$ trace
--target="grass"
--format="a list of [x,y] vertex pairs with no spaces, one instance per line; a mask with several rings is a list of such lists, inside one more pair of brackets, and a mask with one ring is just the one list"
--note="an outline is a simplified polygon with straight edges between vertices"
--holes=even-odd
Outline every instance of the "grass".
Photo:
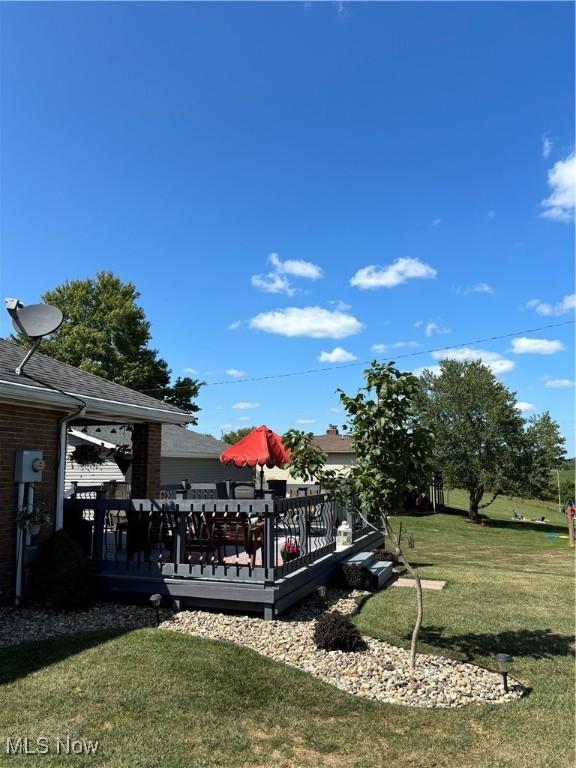
[[[490,507],[493,525],[482,529],[458,513],[404,519],[417,542],[412,558],[420,564],[421,576],[448,580],[443,592],[425,592],[425,621],[421,649],[490,665],[492,652],[502,649],[515,655],[513,674],[531,688],[531,696],[513,705],[468,707],[460,710],[424,710],[372,703],[351,697],[297,670],[270,661],[247,649],[151,629],[122,633],[102,633],[25,645],[0,652],[0,737],[55,735],[98,740],[101,746],[95,756],[8,756],[0,742],[0,766],[103,766],[114,768],[249,768],[335,766],[374,768],[390,764],[420,768],[566,768],[573,767],[573,669],[569,651],[572,635],[572,556],[565,539],[550,539],[544,534],[560,530],[509,521],[511,510]],[[406,647],[413,616],[413,592],[398,588],[385,590],[366,602],[356,620],[362,631]]]

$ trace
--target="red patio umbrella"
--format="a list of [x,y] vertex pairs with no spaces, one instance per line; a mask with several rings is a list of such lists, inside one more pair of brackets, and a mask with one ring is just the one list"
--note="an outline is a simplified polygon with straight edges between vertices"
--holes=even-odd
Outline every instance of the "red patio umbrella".
[[253,467],[260,466],[261,490],[263,486],[264,465],[270,468],[283,466],[291,462],[291,452],[283,445],[281,437],[266,426],[262,425],[251,432],[220,455],[220,461],[224,464],[232,464],[238,467]]

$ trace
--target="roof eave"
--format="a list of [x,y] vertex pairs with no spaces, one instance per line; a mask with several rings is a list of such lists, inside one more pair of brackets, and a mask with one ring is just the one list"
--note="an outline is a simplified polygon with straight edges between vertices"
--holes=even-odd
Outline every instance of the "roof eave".
[[68,411],[75,410],[78,398],[86,403],[86,414],[100,417],[119,417],[140,422],[153,422],[177,424],[183,424],[191,421],[191,414],[146,406],[131,404],[69,392],[64,393],[30,385],[4,381],[0,381],[0,396],[17,401],[51,406],[56,409]]

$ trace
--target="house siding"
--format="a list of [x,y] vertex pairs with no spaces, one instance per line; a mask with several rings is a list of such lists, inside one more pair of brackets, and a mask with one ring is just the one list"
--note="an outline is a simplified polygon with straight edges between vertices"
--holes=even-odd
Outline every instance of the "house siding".
[[210,483],[225,480],[243,480],[250,481],[253,477],[253,471],[249,469],[241,469],[231,466],[221,464],[218,459],[202,458],[187,458],[165,457],[161,459],[160,474],[162,485],[176,484],[186,480],[192,483]]
[[55,507],[56,477],[58,442],[58,422],[60,414],[56,411],[0,402],[0,601],[5,602],[11,598],[14,590],[17,494],[17,486],[14,479],[15,461],[16,452],[21,449],[42,450],[45,463],[42,482],[36,484],[36,497],[46,501],[53,513]]
[[[338,471],[345,471],[355,464],[355,453],[333,453],[327,455],[326,467]],[[289,468],[284,469],[280,468],[273,468],[271,469],[265,468],[265,476],[266,480],[272,479],[285,480],[289,483],[304,483],[303,479],[291,475]]]

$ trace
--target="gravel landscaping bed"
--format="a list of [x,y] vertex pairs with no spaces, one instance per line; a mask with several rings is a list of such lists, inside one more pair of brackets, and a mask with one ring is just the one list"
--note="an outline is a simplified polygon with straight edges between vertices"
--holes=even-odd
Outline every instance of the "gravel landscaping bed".
[[[470,704],[511,702],[520,698],[525,691],[517,681],[509,680],[510,692],[503,692],[501,675],[477,666],[430,654],[418,654],[416,670],[410,670],[408,651],[378,640],[365,637],[368,649],[362,653],[317,650],[312,638],[315,620],[324,610],[313,597],[300,608],[272,622],[253,617],[225,615],[202,611],[182,611],[162,623],[161,628],[216,640],[229,641],[249,647],[265,656],[301,669],[349,693],[388,703],[434,708],[455,708]],[[357,600],[365,593],[330,590],[328,594],[328,610],[350,615],[357,610]]]
[[[129,629],[154,626],[156,617],[149,606],[134,606],[109,603],[96,603],[87,611],[61,611],[51,610],[40,607],[28,606],[20,608],[6,606],[0,608],[0,648],[34,640],[41,640],[63,635],[89,632],[106,629]],[[162,614],[167,616],[168,612]]]

